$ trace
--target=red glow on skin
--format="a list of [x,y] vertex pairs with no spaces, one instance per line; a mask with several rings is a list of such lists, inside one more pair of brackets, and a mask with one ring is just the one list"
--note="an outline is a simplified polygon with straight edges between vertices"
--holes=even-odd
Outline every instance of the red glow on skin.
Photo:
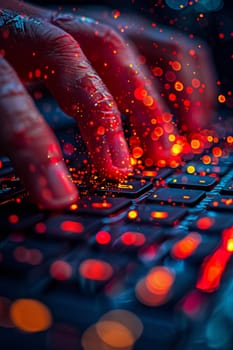
[[192,94],[193,92],[193,88],[192,87],[188,87],[187,86],[186,91],[188,94]]
[[76,222],[67,220],[68,221],[63,221],[60,226],[63,231],[67,232],[71,232],[79,234],[83,232],[84,228],[82,224],[80,222]]
[[139,100],[143,100],[147,95],[147,91],[143,88],[136,88],[134,92],[134,94],[135,98]]
[[35,76],[36,78],[40,78],[41,76],[41,70],[40,69],[36,69],[35,72]]
[[170,71],[169,71],[167,72],[166,72],[165,76],[167,80],[167,81],[172,82],[174,82],[176,78],[176,74],[174,72]]
[[176,95],[174,93],[170,93],[169,96],[169,100],[173,102],[174,101],[176,100]]

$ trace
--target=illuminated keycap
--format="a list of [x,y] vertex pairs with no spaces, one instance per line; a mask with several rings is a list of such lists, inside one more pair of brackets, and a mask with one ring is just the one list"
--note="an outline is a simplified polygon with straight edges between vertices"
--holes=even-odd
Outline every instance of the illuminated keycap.
[[228,228],[233,225],[233,217],[229,212],[228,214],[219,212],[210,211],[206,211],[199,215],[197,219],[189,224],[189,226],[192,230],[196,231],[209,232],[220,232],[224,229]]
[[183,208],[168,206],[162,206],[150,204],[151,205],[143,204],[145,205],[140,205],[137,209],[137,213],[138,213],[137,217],[132,219],[133,218],[127,217],[131,220],[135,220],[137,222],[158,224],[158,225],[171,226],[176,225],[179,221],[181,219],[187,214],[187,210]]
[[215,177],[207,176],[203,176],[186,174],[182,174],[172,177],[172,178],[169,182],[169,186],[174,187],[191,189],[210,190],[217,182],[216,178]]
[[[95,218],[91,220],[87,217],[81,217],[77,215],[70,215],[61,215],[53,216],[44,222],[44,226],[45,230],[42,234],[46,237],[53,237],[57,239],[67,240],[81,240],[85,239],[93,232],[99,229],[102,225],[101,219]],[[36,230],[37,226],[35,226],[35,233],[38,234]]]
[[223,196],[219,195],[214,198],[213,199],[209,205],[208,206],[212,209],[210,210],[223,211],[233,211],[233,196],[226,196],[228,195]]
[[131,198],[137,197],[151,189],[153,185],[152,183],[144,180],[145,181],[139,181],[131,179],[126,182],[122,183],[114,183],[114,182],[101,185],[97,190],[98,193],[103,193],[116,196],[125,196]]
[[205,191],[193,190],[175,189],[171,188],[167,189],[168,188],[160,188],[150,195],[147,199],[148,201],[158,203],[174,204],[192,206],[199,202],[205,195]]
[[131,200],[126,198],[117,198],[107,197],[107,198],[99,196],[93,196],[89,195],[89,196],[81,198],[79,201],[77,208],[72,209],[72,205],[68,211],[71,212],[79,214],[84,214],[93,215],[104,216],[113,214],[131,205]]

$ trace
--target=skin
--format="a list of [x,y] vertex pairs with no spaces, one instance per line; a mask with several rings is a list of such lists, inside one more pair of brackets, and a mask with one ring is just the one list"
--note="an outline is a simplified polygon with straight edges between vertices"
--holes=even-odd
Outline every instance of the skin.
[[[62,208],[78,199],[78,193],[70,178],[62,159],[62,155],[55,137],[36,108],[22,82],[29,80],[30,72],[40,71],[40,77],[65,112],[76,120],[93,162],[95,168],[102,178],[122,179],[131,171],[130,152],[136,158],[148,165],[171,165],[180,162],[181,152],[174,152],[174,146],[182,139],[177,130],[186,131],[191,134],[204,128],[209,124],[214,102],[215,91],[211,68],[206,66],[208,53],[201,42],[202,49],[196,50],[194,55],[189,54],[193,46],[187,38],[179,37],[177,41],[166,29],[153,31],[147,23],[123,16],[117,26],[110,14],[101,19],[101,14],[95,11],[92,15],[96,19],[52,12],[17,1],[0,1],[0,48],[2,55],[0,59],[0,149],[11,157],[33,200],[42,207],[50,209]],[[170,70],[169,62],[179,59],[183,68],[176,72],[176,80],[182,82],[184,89],[176,94],[177,111],[180,118],[177,125],[173,120],[169,109],[173,107],[171,101],[166,102],[162,79],[155,79],[153,63],[163,57],[162,67],[165,71]],[[127,117],[131,132],[129,147],[124,137],[121,119],[121,112]],[[198,78],[203,88],[202,94],[197,88],[188,94],[186,87],[190,87],[193,78]],[[127,34],[122,36],[118,30],[127,24]],[[147,64],[140,63],[138,59],[143,52]],[[189,106],[184,106],[183,100],[189,100]]]

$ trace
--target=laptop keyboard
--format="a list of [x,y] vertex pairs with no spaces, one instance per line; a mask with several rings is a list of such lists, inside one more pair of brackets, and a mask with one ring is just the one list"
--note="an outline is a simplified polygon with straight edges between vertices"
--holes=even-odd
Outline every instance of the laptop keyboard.
[[233,225],[233,171],[230,155],[220,159],[217,164],[203,164],[200,156],[177,169],[167,168],[155,168],[136,170],[134,176],[121,183],[104,183],[81,181],[85,176],[85,171],[75,168],[75,162],[69,164],[73,179],[79,188],[81,200],[63,211],[51,212],[38,210],[28,199],[9,159],[1,157],[0,227],[0,344],[7,349],[33,349],[58,350],[62,349],[105,350],[122,349],[126,350],[207,349],[232,349],[232,328],[233,320],[231,311],[233,283],[232,279]]

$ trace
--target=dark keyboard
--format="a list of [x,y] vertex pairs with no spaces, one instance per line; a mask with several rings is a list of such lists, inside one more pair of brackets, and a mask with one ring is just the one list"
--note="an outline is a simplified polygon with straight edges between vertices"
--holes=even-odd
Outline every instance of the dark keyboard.
[[232,307],[233,303],[232,254],[233,248],[233,168],[227,157],[212,165],[204,165],[200,156],[177,169],[165,168],[138,169],[132,177],[121,183],[84,182],[85,172],[72,158],[67,161],[74,181],[77,185],[81,196],[80,201],[60,212],[39,211],[36,206],[30,203],[9,159],[2,157],[0,173],[1,186],[0,193],[0,300],[0,344],[2,349],[79,350],[155,350],[191,350],[232,349],[233,331]]

